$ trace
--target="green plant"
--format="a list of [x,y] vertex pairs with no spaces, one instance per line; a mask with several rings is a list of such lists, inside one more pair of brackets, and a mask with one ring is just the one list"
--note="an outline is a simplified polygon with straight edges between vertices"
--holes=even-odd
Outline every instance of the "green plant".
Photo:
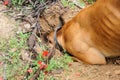
[[[45,64],[45,65],[43,68],[41,64],[43,63],[44,65],[44,61],[45,57],[43,57],[43,53],[45,52],[41,53],[36,57],[38,58],[31,63],[36,66],[31,69],[33,70],[28,79],[29,79],[34,75],[32,74],[36,74],[35,73],[40,67],[41,69],[46,68],[43,70],[41,70],[39,75],[38,80],[45,80],[43,79],[47,78],[47,80],[55,80],[54,76],[51,75],[50,77],[49,75],[45,77],[46,73],[45,75],[46,72],[50,72],[54,70],[63,69],[68,69],[68,67],[69,69],[68,64],[72,62],[72,61],[71,57],[66,54],[62,57],[54,57],[48,62],[50,63]],[[45,67],[46,66],[48,67]]]
[[68,63],[72,62],[72,61],[71,57],[66,54],[62,57],[57,58],[53,58],[51,59],[47,69],[47,71],[55,70],[63,68],[66,69],[68,68]]
[[[24,74],[26,70],[25,70],[26,68],[24,67],[28,66],[28,63],[24,64],[26,63],[24,61],[20,59],[21,52],[24,48],[24,50],[28,48],[27,47],[26,42],[29,34],[26,34],[20,33],[16,36],[18,37],[14,37],[10,38],[7,42],[3,41],[0,42],[0,47],[1,51],[3,54],[2,53],[3,57],[0,59],[0,63],[1,62],[5,63],[3,64],[6,65],[6,69],[4,70],[5,72],[4,76],[5,75],[7,79],[11,80],[15,80],[16,75],[17,76],[20,76]],[[3,73],[1,72],[0,72],[1,74]]]
[[74,8],[74,3],[71,2],[67,0],[61,0],[62,3],[64,7],[71,6],[69,7]]
[[22,6],[23,4],[26,0],[11,0],[12,5],[15,6]]
[[11,0],[11,2],[12,6],[17,7],[21,7],[26,5],[27,6],[31,5],[32,7],[34,5],[33,2],[37,1],[41,3],[44,3],[46,1],[44,0],[33,0],[29,1],[25,0]]
[[[29,33],[25,34],[24,34],[21,32],[15,37],[10,38],[7,42],[5,41],[0,41],[0,49],[2,53],[6,53],[1,55],[4,55],[2,56],[4,57],[0,58],[0,62],[4,62],[4,65],[6,65],[5,73],[6,79],[11,80],[15,80],[18,78],[16,77],[24,76],[28,69],[30,73],[29,77],[25,79],[28,80],[32,77],[39,68],[43,68],[45,67],[45,70],[41,71],[37,80],[44,80],[45,76],[47,79],[48,80],[55,80],[54,76],[50,75],[46,76],[45,71],[49,72],[53,70],[62,69],[60,68],[64,69],[68,69],[68,64],[73,61],[72,60],[66,53],[63,57],[54,57],[48,62],[50,63],[44,64],[48,67],[42,66],[44,67],[41,66],[41,62],[44,62],[45,58],[49,52],[45,51],[46,50],[46,46],[44,45],[40,46],[40,47],[43,51],[44,52],[40,52],[36,59],[32,61],[32,64],[36,67],[33,67],[29,70],[29,67],[30,64],[27,60],[27,62],[21,59],[21,53],[23,50],[27,50],[28,49],[27,44],[27,40],[30,34]],[[0,70],[0,74],[3,74],[3,72],[2,72],[4,68],[3,68],[1,69]],[[40,40],[39,41],[40,43]]]

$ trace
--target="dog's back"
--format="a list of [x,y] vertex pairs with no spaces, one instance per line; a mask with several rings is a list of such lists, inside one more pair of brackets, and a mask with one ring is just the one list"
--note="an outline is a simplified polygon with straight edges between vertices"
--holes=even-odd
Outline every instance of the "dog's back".
[[92,10],[90,16],[91,16],[90,20],[92,31],[93,29],[91,37],[92,41],[95,45],[98,48],[103,52],[105,56],[113,56],[120,55],[120,36],[119,38],[120,34],[120,1],[118,0],[100,0],[95,4],[100,6],[94,8],[95,11],[92,12]]

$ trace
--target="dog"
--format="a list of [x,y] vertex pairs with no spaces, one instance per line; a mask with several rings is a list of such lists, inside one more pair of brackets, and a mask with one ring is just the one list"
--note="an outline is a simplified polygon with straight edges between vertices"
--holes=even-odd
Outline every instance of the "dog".
[[[82,61],[89,64],[106,64],[106,57],[111,57],[120,56],[120,1],[118,0],[98,0],[90,6],[83,9],[74,17],[69,21],[63,25],[61,29],[59,29],[56,33],[56,38],[58,42],[62,47],[64,49],[72,55]],[[52,44],[54,45],[55,44],[54,37],[53,39],[55,31],[51,32],[47,35],[47,37],[48,41]]]

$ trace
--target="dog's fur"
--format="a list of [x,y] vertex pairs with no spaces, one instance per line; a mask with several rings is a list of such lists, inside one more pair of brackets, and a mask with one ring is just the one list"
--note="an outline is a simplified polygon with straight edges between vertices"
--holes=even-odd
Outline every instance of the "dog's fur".
[[[66,50],[71,54],[81,60],[90,64],[106,64],[105,56],[106,57],[120,56],[120,0],[97,0],[97,2],[96,2],[90,6],[83,9],[71,20],[63,25],[62,29],[60,29],[57,33],[57,37],[58,41],[62,46],[65,50]],[[49,39],[54,45],[54,41],[53,38],[54,32],[52,32],[46,37],[48,37],[48,41]]]

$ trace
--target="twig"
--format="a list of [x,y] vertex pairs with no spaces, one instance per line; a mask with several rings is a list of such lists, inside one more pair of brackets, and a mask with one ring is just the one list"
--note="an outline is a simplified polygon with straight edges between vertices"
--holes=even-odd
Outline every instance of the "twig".
[[36,80],[36,79],[40,73],[41,69],[39,68],[35,74],[30,80]]
[[6,80],[7,80],[6,73],[6,62],[3,62],[3,73],[4,71],[3,79]]
[[74,5],[80,9],[81,9],[83,8],[78,5],[79,4],[74,3]]

